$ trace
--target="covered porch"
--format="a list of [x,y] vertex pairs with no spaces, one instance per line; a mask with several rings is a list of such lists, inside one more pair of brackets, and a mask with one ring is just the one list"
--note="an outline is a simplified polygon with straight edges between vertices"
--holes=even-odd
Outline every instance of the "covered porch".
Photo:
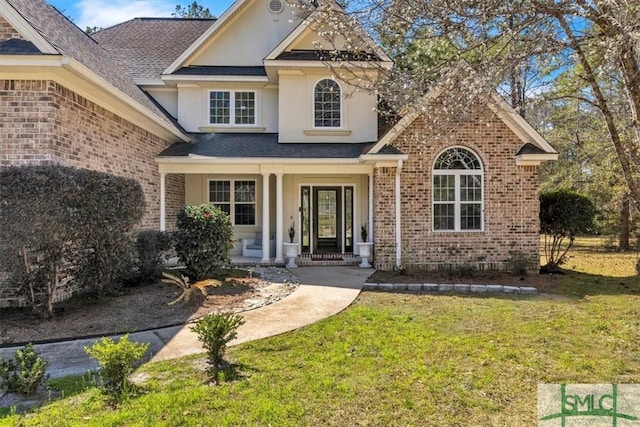
[[241,263],[285,263],[284,245],[293,241],[302,260],[306,259],[330,265],[331,261],[354,259],[358,254],[357,242],[362,241],[362,228],[366,231],[368,241],[373,241],[373,166],[354,160],[337,164],[336,160],[305,159],[285,162],[265,162],[263,158],[250,165],[246,158],[236,163],[192,156],[188,160],[166,159],[159,161],[160,182],[160,230],[167,230],[166,205],[166,181],[169,174],[180,174],[185,176],[185,204],[212,203],[225,211],[231,216],[235,243],[231,259]]

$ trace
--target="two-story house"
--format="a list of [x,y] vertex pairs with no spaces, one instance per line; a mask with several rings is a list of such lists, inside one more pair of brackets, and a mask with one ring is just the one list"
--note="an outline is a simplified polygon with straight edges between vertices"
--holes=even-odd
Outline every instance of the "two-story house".
[[[341,78],[340,68],[356,73],[378,73],[394,65],[372,40],[361,40],[367,49],[356,54],[343,52],[347,60],[328,65],[330,54],[324,51],[319,31],[323,26],[314,13],[303,18],[284,0],[238,0],[217,20],[138,18],[101,31],[90,38],[42,0],[0,0],[0,105],[7,114],[0,115],[0,165],[51,162],[98,169],[136,178],[144,185],[148,206],[144,226],[171,230],[177,210],[184,204],[212,203],[230,214],[237,243],[233,253],[258,255],[261,261],[284,261],[283,246],[293,229],[300,254],[357,255],[363,228],[374,245],[376,268],[425,267],[472,262],[486,268],[503,268],[511,250],[534,258],[538,252],[538,164],[557,157],[556,151],[496,94],[474,113],[438,120],[439,131],[434,128],[431,112],[409,108],[389,132],[378,132],[377,94],[357,89]],[[438,92],[427,94],[436,115]]]

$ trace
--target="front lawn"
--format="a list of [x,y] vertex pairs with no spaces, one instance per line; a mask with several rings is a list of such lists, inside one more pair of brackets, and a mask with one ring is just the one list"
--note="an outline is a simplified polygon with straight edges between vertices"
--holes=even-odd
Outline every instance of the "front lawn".
[[[135,373],[142,382],[143,394],[128,401],[115,410],[105,405],[96,388],[88,386],[25,416],[10,416],[0,420],[2,425],[125,425],[129,426],[228,425],[339,425],[482,425],[523,426],[536,424],[536,397],[538,383],[640,383],[640,282],[628,269],[615,278],[604,266],[620,259],[618,255],[602,259],[600,251],[577,251],[565,266],[589,266],[558,278],[557,294],[530,298],[418,295],[406,293],[363,293],[349,309],[334,317],[292,333],[231,348],[227,358],[240,365],[241,377],[220,386],[206,386],[202,356],[146,365]],[[635,256],[627,259],[624,268],[635,265]]]

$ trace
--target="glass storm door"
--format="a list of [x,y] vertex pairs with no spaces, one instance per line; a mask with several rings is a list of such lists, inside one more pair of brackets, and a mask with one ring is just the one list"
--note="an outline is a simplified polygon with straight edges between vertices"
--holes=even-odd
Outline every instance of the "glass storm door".
[[341,245],[342,241],[341,236],[342,232],[341,221],[341,187],[314,187],[314,237],[315,235],[314,247],[317,252],[341,252]]
[[326,187],[304,186],[301,189],[300,207],[301,239],[303,253],[339,253],[353,251],[353,220],[354,190],[353,186],[339,187]]

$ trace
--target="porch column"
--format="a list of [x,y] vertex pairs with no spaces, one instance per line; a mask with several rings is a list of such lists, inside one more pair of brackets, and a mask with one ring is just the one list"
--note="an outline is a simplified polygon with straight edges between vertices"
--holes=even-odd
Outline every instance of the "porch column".
[[270,173],[262,173],[262,181],[263,185],[262,198],[262,258],[261,262],[270,262],[270,247],[269,212],[270,208],[269,203],[270,198],[269,191],[269,181]]
[[374,177],[373,172],[368,175],[369,188],[368,191],[368,234],[370,242],[374,242],[374,232],[373,221],[374,215],[373,211],[374,207],[374,185],[373,181]]
[[160,176],[160,231],[166,231],[166,173],[161,171]]
[[399,270],[402,266],[402,247],[401,224],[401,172],[403,164],[403,160],[398,160],[398,164],[396,168],[395,183],[395,213],[396,219],[395,223],[396,245],[396,266]]
[[284,262],[283,255],[283,173],[276,173],[276,243],[276,247],[275,262],[277,263]]

